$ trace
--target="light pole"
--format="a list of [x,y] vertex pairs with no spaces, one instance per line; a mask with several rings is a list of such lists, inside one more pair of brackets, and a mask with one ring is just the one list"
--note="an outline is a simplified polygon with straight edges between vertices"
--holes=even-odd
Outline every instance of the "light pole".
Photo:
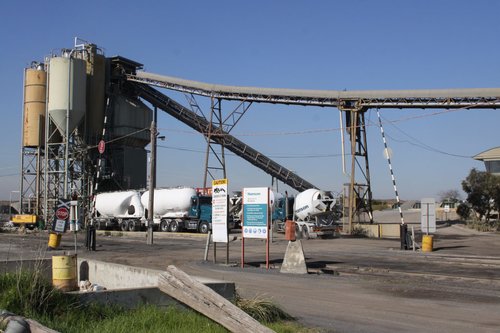
[[156,158],[157,134],[156,123],[157,113],[157,109],[155,106],[154,110],[153,119],[151,123],[150,133],[151,139],[150,138],[151,144],[150,167],[149,188],[149,195],[147,225],[147,245],[153,245],[153,238],[154,208],[154,192],[156,185]]
[[9,203],[10,201],[9,210],[9,219],[12,220],[12,194],[15,193],[20,193],[20,191],[16,190],[12,190],[14,191],[10,191],[10,196]]

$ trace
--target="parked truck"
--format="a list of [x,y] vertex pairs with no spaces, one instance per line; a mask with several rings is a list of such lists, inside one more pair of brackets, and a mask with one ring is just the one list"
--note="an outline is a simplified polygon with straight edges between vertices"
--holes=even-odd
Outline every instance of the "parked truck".
[[[212,217],[212,197],[199,194],[194,188],[184,187],[154,190],[154,202],[153,223],[158,230],[175,232],[186,230],[191,230],[206,233],[211,229]],[[94,220],[97,228],[118,228],[124,231],[132,231],[144,229],[147,225],[148,217],[149,191],[125,191],[102,193],[96,195],[95,202],[96,216]],[[227,223],[230,229],[234,226],[231,219]]]
[[[168,189],[156,189],[154,195],[154,209],[153,220],[155,224],[159,226],[159,231],[167,231],[176,232],[186,230],[194,230],[203,233],[207,233],[211,229],[212,215],[212,196],[199,195],[194,188],[170,188]],[[149,191],[142,193],[141,202],[147,208],[149,201]]]
[[339,210],[335,198],[328,192],[316,189],[309,189],[300,193],[295,197],[285,196],[277,199],[272,211],[272,223],[273,231],[279,232],[284,231],[286,220],[294,220],[296,229],[296,238],[312,238],[333,236],[340,216]]

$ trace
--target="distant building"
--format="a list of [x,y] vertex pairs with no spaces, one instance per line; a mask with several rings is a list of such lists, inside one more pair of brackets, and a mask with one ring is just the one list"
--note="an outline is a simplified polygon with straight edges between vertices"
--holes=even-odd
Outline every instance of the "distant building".
[[492,174],[500,176],[500,147],[497,147],[483,152],[473,157],[474,159],[485,162],[484,163],[486,168],[486,171]]

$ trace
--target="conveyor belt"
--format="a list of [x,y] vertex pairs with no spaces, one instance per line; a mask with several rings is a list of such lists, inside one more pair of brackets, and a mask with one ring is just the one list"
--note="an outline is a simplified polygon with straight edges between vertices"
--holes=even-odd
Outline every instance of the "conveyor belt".
[[[296,190],[300,192],[310,188],[317,188],[291,171],[252,148],[216,126],[212,125],[212,132],[211,139],[218,144],[223,144],[228,150],[241,157],[260,169],[285,183]],[[132,83],[138,96],[171,115],[197,131],[205,135],[209,131],[210,124],[207,120],[181,105],[162,93],[146,84],[136,83]]]
[[249,87],[231,86],[199,82],[144,72],[139,72],[127,75],[127,80],[144,83],[173,90],[231,100],[242,100],[259,102],[324,106],[330,106],[350,109],[354,108],[360,110],[370,108],[488,108],[500,108],[500,88],[448,89],[426,90],[377,90],[355,91],[319,90],[307,90]]

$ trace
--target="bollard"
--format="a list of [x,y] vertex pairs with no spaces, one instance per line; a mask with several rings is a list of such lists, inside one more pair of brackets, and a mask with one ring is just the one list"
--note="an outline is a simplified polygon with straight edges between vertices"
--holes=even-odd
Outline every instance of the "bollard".
[[407,250],[409,249],[408,238],[407,239],[408,234],[407,229],[407,225],[405,224],[401,224],[400,227],[400,232],[401,250]]
[[433,250],[433,236],[431,235],[423,235],[422,242],[422,252],[432,252]]
[[95,251],[96,249],[96,230],[94,226],[90,225],[89,227],[88,225],[86,236],[86,247],[88,251]]

